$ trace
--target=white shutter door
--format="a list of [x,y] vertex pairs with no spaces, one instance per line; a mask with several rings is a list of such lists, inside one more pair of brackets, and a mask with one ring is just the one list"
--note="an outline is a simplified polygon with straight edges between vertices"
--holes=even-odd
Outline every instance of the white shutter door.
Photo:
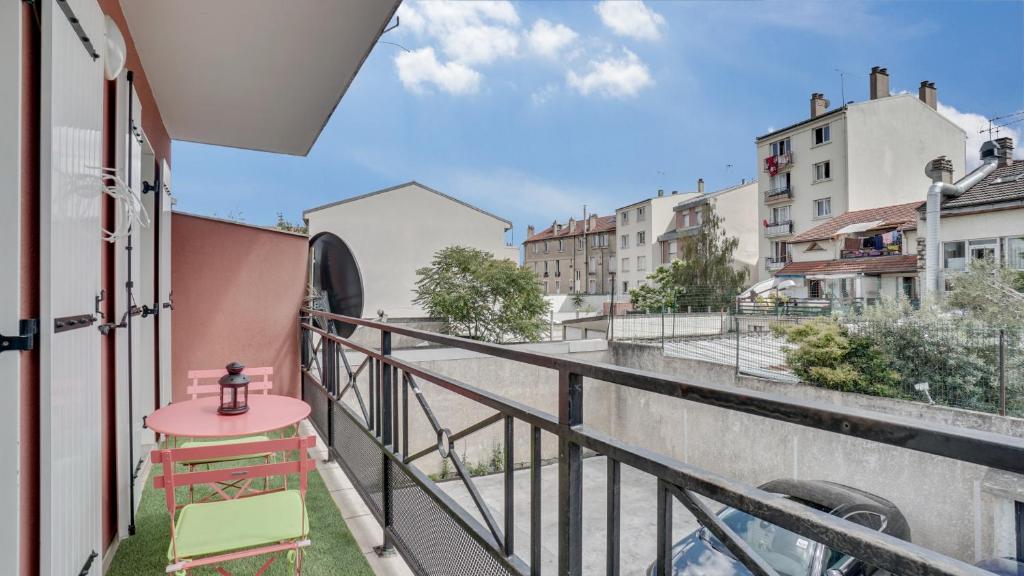
[[172,348],[172,334],[171,325],[173,311],[171,307],[172,297],[171,272],[171,235],[173,198],[171,192],[171,171],[165,159],[161,166],[161,209],[159,214],[154,215],[154,220],[159,217],[159,231],[158,268],[159,272],[158,301],[159,309],[158,323],[160,350],[160,406],[170,404],[172,397]]
[[[20,224],[21,168],[21,41],[22,3],[3,1],[0,5],[0,104],[0,173],[0,239],[0,243],[7,248],[0,250],[0,324],[0,335],[18,336],[20,315],[20,268],[21,228]],[[0,510],[5,511],[0,516],[0,557],[5,559],[5,567],[13,574],[19,574],[19,457],[20,416],[19,412],[20,352],[8,351],[0,353],[0,382],[5,383],[4,402],[0,402]]]
[[[101,485],[100,334],[94,325],[55,333],[55,318],[93,313],[100,286],[101,204],[98,171],[102,159],[103,60],[93,59],[56,0],[42,1],[40,248],[41,303],[40,344],[41,421],[40,431],[41,573],[49,575],[77,574],[91,560],[87,574],[101,574],[101,562],[93,556],[103,552],[100,505]],[[94,0],[66,0],[66,8],[71,10],[86,35],[98,46],[103,40],[103,16]]]

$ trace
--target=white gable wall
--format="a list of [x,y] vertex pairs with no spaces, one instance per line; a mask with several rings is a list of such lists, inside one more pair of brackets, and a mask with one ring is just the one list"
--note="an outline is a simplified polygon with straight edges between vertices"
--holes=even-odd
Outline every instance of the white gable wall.
[[322,232],[331,232],[343,240],[350,248],[360,270],[364,292],[364,317],[374,317],[380,309],[390,317],[421,317],[426,315],[422,308],[413,303],[417,269],[429,265],[435,253],[448,246],[461,245],[487,251],[498,257],[519,262],[519,249],[505,245],[505,230],[508,224],[494,217],[414,184],[306,213],[311,238]]

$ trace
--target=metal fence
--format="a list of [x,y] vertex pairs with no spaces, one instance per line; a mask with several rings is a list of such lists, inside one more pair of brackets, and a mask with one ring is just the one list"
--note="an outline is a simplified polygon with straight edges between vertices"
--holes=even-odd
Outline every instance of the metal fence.
[[733,365],[738,373],[789,382],[829,385],[807,373],[807,361],[799,353],[799,347],[787,333],[792,327],[812,321],[834,322],[842,334],[856,339],[855,345],[869,346],[887,366],[886,381],[872,391],[853,390],[985,412],[1024,417],[1024,331],[978,327],[955,322],[924,323],[910,319],[880,321],[858,316],[820,317],[816,314],[753,314],[746,310],[734,313],[702,314],[632,314],[615,317],[614,340],[660,346],[667,356]]
[[[692,382],[672,376],[571,359],[304,309],[300,313],[302,395],[313,407],[312,421],[383,529],[383,548],[397,548],[416,574],[541,574],[542,537],[557,543],[557,574],[577,576],[583,573],[583,533],[596,527],[584,524],[582,484],[583,450],[607,457],[606,514],[600,521],[606,540],[604,565],[608,575],[620,574],[620,480],[623,465],[657,478],[657,574],[672,574],[673,506],[678,501],[753,574],[774,576],[778,573],[708,507],[702,496],[738,509],[853,557],[868,559],[873,566],[900,574],[985,574],[980,569],[863,526],[650,451],[640,449],[590,427],[583,419],[583,382],[585,378],[1005,470],[1024,474],[1024,440],[836,406],[824,406],[754,391]],[[550,414],[392,356],[392,334],[401,335],[557,372],[558,414]],[[502,522],[496,520],[454,447],[456,441],[493,424],[504,426],[504,481]],[[558,446],[557,535],[541,535],[541,432],[555,436]],[[439,421],[419,385],[427,381],[447,393],[475,402],[482,416],[479,422],[454,433]],[[416,466],[421,457],[435,453],[454,467],[477,509],[473,515],[457,504]],[[529,541],[516,543],[515,493],[512,477],[517,450],[529,453]],[[312,321],[316,317],[380,332],[379,346],[363,346],[328,331],[328,323]],[[410,412],[425,415],[434,433],[430,438],[410,438]],[[530,427],[528,447],[515,445],[515,424]],[[350,365],[346,349],[364,358],[357,366]],[[410,443],[425,444],[430,447],[414,452]]]

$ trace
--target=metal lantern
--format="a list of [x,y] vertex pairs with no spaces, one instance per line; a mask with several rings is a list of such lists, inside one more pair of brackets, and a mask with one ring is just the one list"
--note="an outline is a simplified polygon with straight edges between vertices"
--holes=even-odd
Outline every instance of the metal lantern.
[[249,409],[248,402],[248,388],[250,381],[248,377],[242,373],[244,369],[244,365],[236,361],[231,363],[226,366],[227,373],[219,379],[220,393],[220,402],[218,413],[224,415],[236,415],[246,413]]

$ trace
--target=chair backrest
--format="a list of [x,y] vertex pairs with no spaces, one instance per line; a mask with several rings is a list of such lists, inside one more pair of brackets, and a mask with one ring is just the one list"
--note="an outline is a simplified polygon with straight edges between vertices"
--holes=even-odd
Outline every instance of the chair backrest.
[[[191,370],[187,372],[190,383],[186,390],[192,400],[196,399],[201,395],[210,395],[219,394],[220,390],[216,380],[225,375],[225,369],[215,369]],[[273,374],[273,367],[246,367],[242,372],[251,378],[249,388],[250,392],[261,392],[266,396],[274,386],[271,378]],[[200,384],[200,380],[214,379],[215,383],[211,384]]]
[[[214,445],[185,448],[172,448],[151,450],[151,462],[163,465],[163,475],[154,477],[154,488],[165,490],[166,504],[173,519],[176,508],[175,488],[202,484],[210,487],[226,499],[233,498],[219,487],[218,483],[250,481],[255,479],[294,474],[299,475],[300,493],[304,499],[308,483],[308,471],[315,469],[315,461],[309,458],[308,449],[316,445],[316,436],[305,436],[242,443]],[[297,451],[298,459],[235,467],[188,472],[176,470],[176,463],[200,460],[234,458],[255,454],[284,452],[289,453]]]

